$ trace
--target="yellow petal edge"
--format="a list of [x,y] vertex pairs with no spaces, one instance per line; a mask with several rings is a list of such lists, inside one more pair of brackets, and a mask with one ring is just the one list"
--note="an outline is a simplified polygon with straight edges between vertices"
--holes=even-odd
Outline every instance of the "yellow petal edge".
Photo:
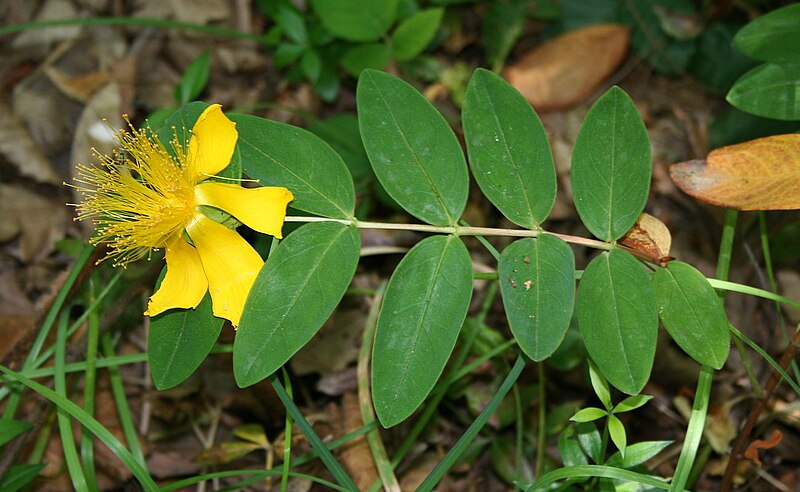
[[258,253],[236,232],[196,212],[186,229],[195,246],[208,282],[208,288],[212,298],[213,312],[215,316],[230,320],[234,327],[238,327],[246,299],[257,275],[264,263]]

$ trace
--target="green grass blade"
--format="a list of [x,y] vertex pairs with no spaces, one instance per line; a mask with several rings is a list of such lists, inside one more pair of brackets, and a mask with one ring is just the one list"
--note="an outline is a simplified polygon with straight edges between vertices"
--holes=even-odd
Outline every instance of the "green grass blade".
[[[367,318],[358,357],[357,369],[358,381],[358,397],[361,416],[364,424],[368,424],[376,422],[370,389],[369,365],[378,318],[387,282],[384,281],[373,299]],[[367,441],[382,484],[387,491],[399,491],[400,487],[379,432],[377,428],[375,430],[367,434]]]
[[708,279],[709,283],[716,289],[719,289],[731,292],[735,292],[762,298],[789,305],[796,308],[800,308],[800,302],[789,299],[768,291],[750,286],[722,280],[714,279]]
[[[23,370],[30,369],[33,362],[38,356],[41,350],[72,287],[75,283],[82,269],[90,257],[94,248],[90,245],[86,244],[81,251],[75,262],[71,268],[52,305],[34,341],[23,365]],[[9,399],[3,414],[4,419],[13,418],[20,401],[21,395],[21,391],[15,391]],[[0,389],[0,400],[14,390],[14,385],[9,385]]]
[[697,455],[697,452],[704,428],[707,415],[714,370],[707,366],[703,366],[699,375],[695,396],[688,427],[676,469],[669,490],[671,492],[679,492],[684,490]]
[[[94,416],[96,388],[96,369],[97,353],[99,342],[99,313],[94,309],[88,318],[88,326],[86,356],[86,368],[84,372],[84,409],[89,416]],[[81,433],[80,447],[81,459],[84,473],[92,490],[96,490],[96,481],[94,450],[94,440],[91,434],[84,428]],[[94,300],[94,284],[90,283],[90,297]],[[60,372],[64,374],[63,365]]]
[[[781,368],[780,364],[776,361],[764,350],[755,342],[749,338],[731,324],[729,328],[735,337],[741,340],[757,353],[775,369],[792,388],[800,396],[800,386],[786,371]],[[800,330],[800,325],[798,325],[798,330]]]
[[284,387],[274,373],[269,378],[278,396],[311,445],[330,472],[334,475],[339,484],[347,490],[358,492],[358,488],[341,465],[333,456],[305,418],[302,413],[289,396]]
[[592,477],[598,477],[629,481],[639,483],[663,490],[668,490],[671,485],[662,479],[623,469],[601,465],[580,465],[576,466],[560,468],[552,471],[544,475],[534,483],[529,485],[525,490],[531,492],[542,490],[549,490],[551,485],[560,480],[576,479],[580,479]]
[[[142,467],[146,467],[144,455],[139,442],[138,435],[128,404],[124,386],[118,367],[113,365],[108,367],[112,394],[115,401],[115,405],[120,423],[127,442],[133,456]],[[110,333],[106,332],[102,339],[102,345],[104,354],[108,357],[114,357],[114,350],[111,338]]]
[[429,492],[433,489],[471,444],[518,378],[525,366],[525,357],[520,354],[508,375],[487,405],[454,446],[423,482],[417,490],[419,492]]
[[[252,475],[264,478],[268,477],[281,475],[283,471],[277,470],[269,470],[242,469],[238,470],[230,470],[205,474],[192,477],[163,486],[159,492],[170,492],[187,488],[193,485],[206,481],[218,478],[223,478]],[[311,481],[338,491],[346,492],[350,490],[329,481],[313,476],[296,472],[290,472],[290,476]]]
[[[283,463],[280,490],[284,492],[287,490],[289,474],[291,470],[291,452],[292,436],[293,422],[291,414],[287,411],[285,421]],[[287,380],[287,393],[290,399],[293,399],[292,388],[288,374],[284,366],[282,370],[285,382]]]
[[24,23],[0,27],[0,36],[24,31],[53,28],[65,26],[121,26],[152,27],[166,29],[174,29],[192,31],[214,36],[257,41],[264,41],[265,35],[261,34],[248,33],[232,29],[163,19],[141,17],[87,17],[83,18],[59,19]]
[[[67,413],[57,408],[57,418],[64,457],[73,487],[78,491],[96,490],[96,483],[88,482],[78,454],[74,438],[71,419]],[[55,349],[55,365],[54,384],[55,392],[60,398],[68,399],[65,374],[62,369],[64,365],[67,340],[67,331],[68,313],[63,313],[58,323]]]
[[157,492],[159,489],[148,472],[122,444],[113,434],[95,419],[87,415],[85,411],[75,404],[52,390],[1,365],[0,371],[15,381],[19,382],[49,400],[70,416],[74,418],[98,438],[102,442],[111,449],[130,470],[142,486],[143,490],[150,492]]

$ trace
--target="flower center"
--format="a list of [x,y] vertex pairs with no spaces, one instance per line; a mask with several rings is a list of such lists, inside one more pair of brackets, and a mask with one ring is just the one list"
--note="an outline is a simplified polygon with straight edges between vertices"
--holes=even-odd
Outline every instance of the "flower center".
[[176,155],[171,155],[159,139],[146,131],[131,128],[131,132],[121,131],[117,137],[122,150],[111,157],[98,155],[102,166],[78,165],[75,188],[83,195],[83,202],[77,205],[77,217],[80,221],[91,217],[96,227],[96,233],[90,242],[108,244],[111,248],[106,258],[112,258],[115,265],[123,265],[149,255],[152,250],[164,247],[170,237],[182,233],[194,210],[194,184],[184,174],[185,153],[176,140],[172,142]]

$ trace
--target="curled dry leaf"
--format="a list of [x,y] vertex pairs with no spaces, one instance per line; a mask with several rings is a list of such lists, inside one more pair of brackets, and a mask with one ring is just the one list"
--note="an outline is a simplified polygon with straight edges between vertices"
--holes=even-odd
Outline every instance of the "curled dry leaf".
[[657,218],[647,213],[642,213],[639,217],[634,225],[620,240],[621,244],[630,248],[641,252],[645,255],[656,260],[663,258],[668,256],[671,246],[671,235],[669,230],[663,222]]
[[670,176],[682,191],[704,202],[714,205],[742,210],[789,210],[800,209],[800,134],[789,134],[762,138],[712,151],[705,160],[696,160],[674,164],[670,168]]
[[745,457],[753,461],[758,466],[762,465],[758,452],[759,449],[771,449],[781,442],[783,435],[779,429],[773,429],[769,438],[765,440],[757,439],[753,441],[743,453]]
[[550,111],[568,108],[577,104],[590,95],[622,62],[627,52],[630,38],[629,29],[623,25],[609,23],[593,25],[568,32],[541,45],[515,63],[509,66],[504,74],[505,78],[530,101],[538,111]]

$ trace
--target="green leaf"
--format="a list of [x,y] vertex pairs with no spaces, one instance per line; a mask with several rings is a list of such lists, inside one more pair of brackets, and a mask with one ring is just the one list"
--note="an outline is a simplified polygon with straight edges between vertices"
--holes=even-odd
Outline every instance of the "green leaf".
[[526,13],[529,6],[529,0],[506,0],[492,2],[482,22],[481,31],[488,66],[495,72],[499,72],[514,45],[522,33],[527,18]]
[[[684,73],[695,52],[696,44],[692,37],[699,28],[699,15],[691,0],[639,0],[635,2],[617,2],[619,11],[616,22],[632,27],[631,44],[632,49],[641,56],[657,71],[667,75],[678,75]],[[669,17],[674,17],[679,22],[670,24]],[[674,30],[686,32],[667,32]]]
[[396,28],[391,37],[392,45],[394,52],[394,58],[400,62],[405,62],[411,60],[421,53],[430,43],[437,31],[441,21],[444,12],[444,8],[432,8],[418,12],[405,20]]
[[582,422],[575,425],[578,440],[582,448],[589,457],[596,463],[601,463],[603,460],[603,449],[602,438],[596,425],[592,422]]
[[273,62],[276,68],[283,68],[296,60],[307,50],[306,46],[296,44],[289,42],[281,43],[274,51],[272,55]]
[[308,41],[308,33],[303,15],[295,8],[289,4],[282,4],[277,6],[277,11],[274,15],[275,21],[285,35],[291,40],[298,45],[305,45]]
[[777,64],[769,63],[758,66],[748,72],[736,81],[727,95],[727,101],[738,109],[760,116],[782,120],[800,120],[800,73],[800,62]]
[[342,67],[350,74],[355,77],[359,76],[364,69],[382,69],[387,65],[391,58],[391,50],[382,43],[358,45],[351,48],[345,53],[340,62]]
[[607,422],[609,434],[612,441],[615,445],[624,459],[627,445],[626,433],[623,425],[619,418],[612,414],[607,417],[608,418]]
[[771,62],[784,62],[798,59],[800,55],[800,4],[793,4],[770,12],[754,20],[740,30],[736,35],[733,41],[734,47],[746,55],[759,60]]
[[609,459],[607,463],[608,466],[629,469],[642,464],[655,456],[667,447],[673,443],[673,441],[644,441],[627,446],[624,459],[619,452],[614,453]]
[[388,74],[366,69],[358,81],[357,98],[361,135],[368,155],[378,179],[392,198],[407,211],[422,221],[439,226],[456,224],[466,204],[469,182],[466,162],[458,140],[449,125],[439,112],[418,92],[407,83]]
[[473,273],[469,252],[459,238],[454,236],[434,236],[425,239],[414,246],[399,264],[388,285],[378,321],[372,359],[372,381],[374,405],[379,420],[384,427],[390,427],[402,421],[414,412],[427,396],[439,377],[453,349],[468,308],[472,292]]
[[46,463],[38,463],[36,464],[31,464],[13,465],[2,477],[0,481],[0,490],[7,492],[15,492],[19,490],[36,478],[41,470],[46,466]]
[[330,315],[344,294],[355,272],[360,252],[360,239],[356,229],[336,222],[319,222],[304,225],[286,237],[269,258],[257,277],[248,297],[234,344],[233,359],[234,373],[238,385],[244,387],[260,381],[278,369],[313,337]]
[[634,410],[642,406],[654,397],[650,395],[636,395],[627,397],[615,406],[614,407],[612,413],[622,413]]
[[594,391],[598,398],[606,409],[611,409],[612,403],[610,389],[607,381],[599,371],[596,365],[590,361],[588,365],[591,384]]
[[208,81],[210,70],[210,52],[206,50],[191,62],[184,73],[179,83],[176,87],[174,96],[177,104],[182,105],[187,104],[198,96],[205,87]]
[[559,454],[563,463],[566,467],[578,465],[585,465],[589,463],[586,455],[583,451],[578,440],[571,437],[574,432],[574,428],[570,426],[564,429],[559,435],[557,444],[558,446]]
[[[151,318],[148,346],[148,358],[150,365],[150,370],[156,389],[163,390],[176,386],[188,378],[205,359],[218,339],[224,320],[213,316],[211,296],[207,293],[195,309],[180,309],[170,310]],[[162,279],[166,269],[162,273]],[[157,283],[157,289],[161,279]]]
[[462,114],[465,137],[470,166],[477,182],[484,194],[509,220],[522,227],[536,230],[546,218],[553,206],[556,194],[556,177],[554,163],[547,135],[541,122],[532,107],[519,92],[499,76],[484,69],[477,69],[468,85]]
[[543,233],[537,239],[529,238],[517,240],[503,250],[498,266],[502,298],[511,330],[518,344],[525,354],[535,361],[540,361],[550,356],[560,345],[570,324],[574,305],[575,285],[574,277],[575,261],[571,248],[562,239]]
[[358,120],[355,114],[339,114],[323,120],[314,120],[309,123],[308,130],[326,141],[342,158],[356,181],[368,177],[374,177],[366,152],[361,141],[358,124]]
[[648,195],[651,173],[651,149],[647,131],[633,102],[624,91],[615,86],[605,93],[590,109],[576,139],[573,154],[571,179],[575,204],[581,219],[592,234],[609,243],[619,238],[632,227],[643,210]]
[[315,135],[297,127],[252,116],[237,114],[230,117],[236,122],[239,133],[239,148],[245,172],[251,177],[259,180],[261,185],[287,187],[294,195],[293,208],[317,215],[342,219],[352,218],[355,206],[355,194],[351,176],[340,156],[325,142]]
[[684,351],[701,364],[707,365],[718,370],[723,366],[728,356],[730,345],[730,333],[728,329],[728,320],[721,301],[716,293],[702,273],[690,265],[679,261],[672,261],[664,268],[658,269],[653,276],[652,285],[658,307],[659,316],[667,330],[675,341]]
[[0,419],[0,446],[4,445],[19,435],[33,427],[29,422],[17,420],[5,419]]
[[303,74],[306,78],[313,83],[317,82],[320,76],[322,69],[322,61],[319,53],[312,49],[310,49],[304,52],[300,60],[300,67]]
[[608,414],[608,412],[602,409],[595,407],[587,407],[576,412],[569,420],[580,423],[594,421],[606,417]]
[[631,254],[618,249],[607,252],[603,252],[589,263],[584,272],[579,286],[576,309],[580,329],[588,352],[598,368],[610,383],[622,391],[631,395],[639,393],[647,381],[653,364],[657,338],[658,319],[655,301],[648,277],[641,265]]
[[698,49],[689,68],[692,75],[705,86],[716,93],[722,94],[726,93],[737,79],[748,70],[758,63],[733,49],[731,42],[737,30],[742,26],[738,23],[717,21],[711,24],[704,31],[698,43]]
[[337,37],[354,42],[365,42],[376,41],[383,37],[395,20],[399,0],[312,0],[311,4],[325,28]]

